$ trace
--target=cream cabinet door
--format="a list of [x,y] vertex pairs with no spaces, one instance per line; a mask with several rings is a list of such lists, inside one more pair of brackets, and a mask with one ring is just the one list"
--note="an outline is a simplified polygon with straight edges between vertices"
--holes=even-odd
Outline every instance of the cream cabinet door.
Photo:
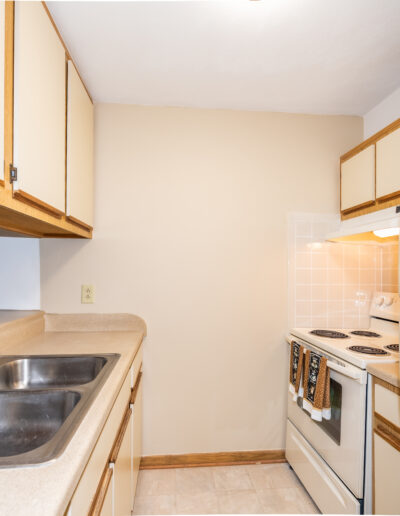
[[140,376],[139,381],[140,382],[133,407],[132,443],[132,506],[133,506],[139,472],[139,468],[142,454],[142,382],[141,380],[142,376]]
[[129,410],[129,420],[125,429],[121,444],[115,461],[114,472],[114,509],[113,516],[130,516],[132,509],[132,486],[131,463],[132,450],[131,441],[132,425],[133,421],[132,412],[133,411]]
[[68,60],[67,121],[67,216],[76,222],[93,227],[93,105],[77,72],[73,63]]
[[41,2],[15,2],[14,65],[14,164],[18,169],[18,179],[14,186],[14,193],[16,197],[39,206],[52,213],[60,215],[65,212],[65,151],[66,99],[66,63],[65,50]]
[[371,145],[365,149],[341,164],[341,212],[362,205],[372,204],[375,200],[375,146]]
[[377,199],[388,197],[400,193],[400,129],[398,129],[376,142],[376,195]]
[[0,181],[4,181],[4,78],[5,56],[5,1],[0,1],[0,122],[1,120],[0,127]]
[[374,432],[374,514],[400,514],[399,476],[400,466],[400,451],[390,444],[378,434]]

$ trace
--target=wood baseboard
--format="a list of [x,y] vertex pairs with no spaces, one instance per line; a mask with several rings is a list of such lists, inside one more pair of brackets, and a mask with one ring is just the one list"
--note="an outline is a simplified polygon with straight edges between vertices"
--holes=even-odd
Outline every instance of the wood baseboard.
[[183,454],[175,455],[163,455],[145,456],[141,458],[140,469],[156,469],[198,467],[215,466],[240,465],[260,463],[264,464],[275,463],[282,463],[286,462],[284,450],[259,450],[255,451],[247,451],[208,453]]

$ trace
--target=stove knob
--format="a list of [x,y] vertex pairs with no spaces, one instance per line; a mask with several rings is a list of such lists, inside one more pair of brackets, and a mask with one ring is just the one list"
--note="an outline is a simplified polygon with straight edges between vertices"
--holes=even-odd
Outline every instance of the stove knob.
[[384,299],[384,306],[390,306],[392,305],[394,300],[393,297],[389,296],[385,296]]
[[375,305],[378,307],[382,306],[384,303],[384,297],[382,296],[378,297],[376,297],[375,300]]

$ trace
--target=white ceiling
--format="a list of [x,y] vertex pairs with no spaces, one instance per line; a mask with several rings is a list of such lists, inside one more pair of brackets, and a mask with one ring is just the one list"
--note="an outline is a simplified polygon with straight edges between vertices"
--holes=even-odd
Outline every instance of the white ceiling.
[[400,85],[400,0],[215,0],[145,1],[121,2],[48,2],[48,6],[95,101],[134,104],[204,107],[333,114],[364,114]]

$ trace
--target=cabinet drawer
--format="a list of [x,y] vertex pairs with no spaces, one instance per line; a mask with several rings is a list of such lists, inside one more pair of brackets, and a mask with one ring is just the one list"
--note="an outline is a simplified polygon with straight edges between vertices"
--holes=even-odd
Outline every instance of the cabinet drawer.
[[400,427],[400,396],[394,392],[383,386],[375,381],[375,412],[381,415],[387,420],[398,427]]
[[351,210],[357,207],[364,206],[375,203],[375,146],[371,145],[346,161],[342,162],[341,167],[341,211]]
[[131,391],[131,373],[128,373],[122,387],[94,449],[80,480],[77,488],[72,498],[70,506],[70,515],[74,516],[87,514],[97,490],[101,478],[123,418],[130,399]]

